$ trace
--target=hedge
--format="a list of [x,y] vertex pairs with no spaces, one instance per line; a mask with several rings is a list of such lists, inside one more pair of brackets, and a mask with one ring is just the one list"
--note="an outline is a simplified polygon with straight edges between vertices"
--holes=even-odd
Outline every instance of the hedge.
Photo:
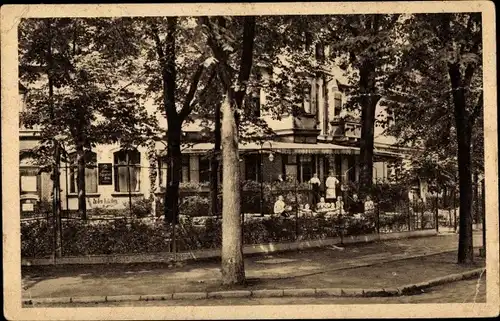
[[[63,220],[62,227],[63,256],[71,256],[165,252],[170,251],[171,227],[165,225],[161,219],[156,220],[131,218],[133,219],[97,220]],[[313,217],[285,218],[272,216],[248,221],[243,225],[243,236],[245,244],[257,244],[261,243],[294,241],[298,237],[303,240],[321,239],[338,236],[340,232],[340,226],[344,226],[344,235],[355,235],[376,233],[376,224],[375,217],[365,215],[359,218],[347,215],[341,220],[319,214]],[[192,218],[187,217],[178,225],[176,246],[179,251],[220,248],[221,244],[221,219],[208,217],[203,225],[195,225]],[[51,221],[41,220],[21,222],[21,251],[22,257],[31,258],[46,257],[51,255],[53,238],[53,231]],[[380,222],[386,226],[405,228],[404,218],[396,215]]]

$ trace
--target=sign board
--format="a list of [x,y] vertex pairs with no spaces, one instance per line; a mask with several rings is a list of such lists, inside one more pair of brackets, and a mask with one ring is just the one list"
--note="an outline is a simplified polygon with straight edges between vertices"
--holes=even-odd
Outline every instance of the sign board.
[[110,163],[99,163],[98,166],[98,177],[99,179],[98,184],[101,185],[112,185],[112,164]]
[[34,204],[32,203],[26,203],[22,204],[22,211],[34,211]]

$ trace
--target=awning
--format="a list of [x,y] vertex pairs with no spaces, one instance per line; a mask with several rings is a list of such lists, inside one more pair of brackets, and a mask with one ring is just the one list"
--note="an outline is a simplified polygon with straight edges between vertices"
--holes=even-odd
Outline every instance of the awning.
[[[339,145],[334,144],[320,143],[313,144],[301,143],[271,142],[267,141],[261,145],[258,143],[248,143],[239,145],[239,150],[243,153],[260,152],[260,151],[281,153],[284,154],[321,154],[325,155],[336,154],[359,154],[359,148]],[[186,145],[183,149],[183,153],[188,154],[197,154],[204,153],[213,149],[213,144],[209,143],[196,143],[198,144]]]
[[[334,155],[338,154],[349,155],[359,155],[359,147],[336,145],[338,144],[324,143],[317,143],[313,144],[303,143],[295,143],[267,141],[261,146],[259,143],[239,143],[239,151],[243,154],[263,151],[267,153],[274,152],[284,154],[299,155],[303,154],[310,155]],[[213,143],[196,143],[183,145],[181,149],[183,154],[203,154],[213,150]],[[378,149],[374,149],[374,156],[393,158],[403,156],[400,154]],[[163,153],[166,153],[166,149],[162,146]]]
[[394,158],[395,157],[402,157],[402,154],[388,151],[386,151],[378,149],[374,149],[374,154],[375,156],[390,157]]

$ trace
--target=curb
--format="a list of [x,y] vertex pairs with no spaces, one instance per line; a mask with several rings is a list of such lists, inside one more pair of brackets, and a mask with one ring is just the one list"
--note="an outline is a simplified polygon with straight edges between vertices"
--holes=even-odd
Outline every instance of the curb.
[[359,288],[312,288],[290,289],[271,289],[249,290],[218,291],[214,292],[188,292],[148,295],[127,295],[105,296],[79,297],[43,298],[26,299],[22,299],[22,304],[28,306],[43,304],[97,303],[116,302],[147,301],[184,300],[220,299],[227,298],[260,298],[283,297],[380,297],[414,295],[420,293],[425,289],[444,284],[474,278],[486,273],[485,268],[479,268],[461,273],[453,274],[419,283],[407,285],[395,288],[369,288],[365,289]]

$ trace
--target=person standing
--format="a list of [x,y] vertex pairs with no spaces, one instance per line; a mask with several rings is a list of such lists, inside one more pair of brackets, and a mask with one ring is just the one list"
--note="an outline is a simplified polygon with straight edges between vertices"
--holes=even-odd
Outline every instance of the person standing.
[[326,196],[327,202],[334,203],[336,200],[336,188],[338,183],[339,185],[339,180],[334,176],[333,171],[334,170],[329,170],[329,175],[326,180],[325,184],[326,188]]
[[314,173],[313,177],[310,179],[309,183],[311,184],[312,188],[313,199],[312,203],[315,210],[317,210],[317,205],[315,205],[319,202],[320,196],[320,185],[321,183],[318,177],[318,173]]

